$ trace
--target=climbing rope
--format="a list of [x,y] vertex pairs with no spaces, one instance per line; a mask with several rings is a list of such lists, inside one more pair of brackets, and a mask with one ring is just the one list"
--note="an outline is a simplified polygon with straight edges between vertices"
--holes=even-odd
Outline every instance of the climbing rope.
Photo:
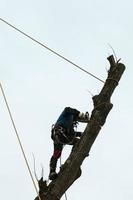
[[79,69],[88,74],[94,78],[98,80],[103,83],[105,82],[93,74],[89,72],[83,68],[76,64],[60,54],[55,51],[42,43],[37,40],[24,32],[19,29],[11,24],[5,20],[1,18],[0,19],[0,20],[17,31],[19,32],[33,41],[37,43],[43,47],[50,51],[59,57],[63,59]]
[[8,103],[7,100],[3,87],[1,83],[0,84],[0,88],[5,102],[7,109],[9,113],[10,118],[14,129],[15,131],[15,133],[17,137],[18,142],[20,146],[24,159],[29,172],[31,178],[35,189],[38,197],[39,199],[40,200],[42,199],[40,198],[38,190],[33,177],[32,174],[28,161],[26,157],[26,155],[22,144],[17,130],[13,117],[11,113],[11,111]]

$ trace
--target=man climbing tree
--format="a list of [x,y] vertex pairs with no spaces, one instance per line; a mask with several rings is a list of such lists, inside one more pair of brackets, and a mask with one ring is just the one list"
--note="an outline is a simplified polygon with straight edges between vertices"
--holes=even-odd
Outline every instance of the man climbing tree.
[[[45,189],[41,189],[44,188],[39,186],[39,191],[40,199],[43,200],[60,200],[62,196],[66,191],[74,182],[75,180],[81,176],[81,166],[84,160],[88,155],[93,144],[101,129],[104,124],[109,113],[113,106],[113,105],[110,101],[112,95],[115,89],[118,84],[125,69],[125,68],[124,64],[120,63],[114,59],[113,55],[112,55],[107,58],[110,63],[110,68],[108,71],[108,75],[103,87],[98,95],[93,96],[92,101],[93,99],[94,108],[92,111],[89,121],[83,133],[80,138],[79,142],[76,143],[73,150],[68,158],[61,168],[57,178],[54,180],[48,185],[47,186],[46,182],[41,179],[37,182],[42,185],[44,184]],[[39,199],[37,196],[36,200]]]
[[77,126],[77,122],[84,122],[88,123],[89,119],[89,115],[87,111],[85,114],[78,111],[78,110],[68,107],[66,107],[59,117],[57,121],[53,127],[51,133],[52,131],[51,137],[53,141],[54,149],[53,156],[51,157],[50,164],[50,171],[49,178],[50,180],[54,180],[57,176],[56,169],[57,161],[60,157],[62,152],[63,146],[67,144],[71,145],[75,145],[78,141],[81,136],[81,132],[78,132],[74,130],[74,127]]

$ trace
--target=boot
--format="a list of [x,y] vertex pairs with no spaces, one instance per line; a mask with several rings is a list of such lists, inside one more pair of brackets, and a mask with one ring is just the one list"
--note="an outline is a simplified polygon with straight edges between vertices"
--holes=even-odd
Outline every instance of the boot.
[[57,177],[58,176],[56,172],[57,158],[56,158],[52,156],[52,157],[50,161],[50,168],[49,179],[51,180],[55,180]]

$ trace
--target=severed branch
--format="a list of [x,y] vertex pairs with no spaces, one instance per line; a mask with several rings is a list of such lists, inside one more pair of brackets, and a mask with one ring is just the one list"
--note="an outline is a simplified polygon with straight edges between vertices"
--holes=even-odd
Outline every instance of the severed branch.
[[125,68],[124,64],[120,63],[118,62],[120,61],[115,62],[113,55],[112,55],[107,58],[110,64],[110,67],[106,81],[100,93],[99,94],[92,97],[94,108],[92,111],[89,123],[87,125],[79,141],[73,148],[70,155],[66,161],[61,168],[59,173],[57,179],[53,181],[48,185],[47,184],[44,191],[40,188],[41,199],[44,200],[59,200],[66,191],[73,183],[75,180],[81,176],[81,168],[80,168],[84,160],[89,154],[91,148],[101,128],[104,124],[109,113],[113,106],[113,105],[110,101],[110,99],[115,89],[118,84],[125,69]]

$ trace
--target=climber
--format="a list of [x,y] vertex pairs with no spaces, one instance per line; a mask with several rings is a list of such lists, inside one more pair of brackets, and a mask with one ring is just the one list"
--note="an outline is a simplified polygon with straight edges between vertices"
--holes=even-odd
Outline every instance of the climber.
[[56,179],[57,176],[56,169],[57,162],[60,157],[62,152],[63,146],[67,144],[70,145],[75,145],[78,140],[79,142],[79,138],[80,138],[82,133],[80,132],[75,131],[74,129],[78,122],[81,122],[88,123],[89,119],[89,114],[87,111],[85,114],[78,111],[78,110],[68,107],[66,107],[59,117],[57,121],[53,126],[51,132],[51,137],[53,141],[54,149],[53,155],[52,156],[50,160],[50,168],[49,179],[52,180]]

